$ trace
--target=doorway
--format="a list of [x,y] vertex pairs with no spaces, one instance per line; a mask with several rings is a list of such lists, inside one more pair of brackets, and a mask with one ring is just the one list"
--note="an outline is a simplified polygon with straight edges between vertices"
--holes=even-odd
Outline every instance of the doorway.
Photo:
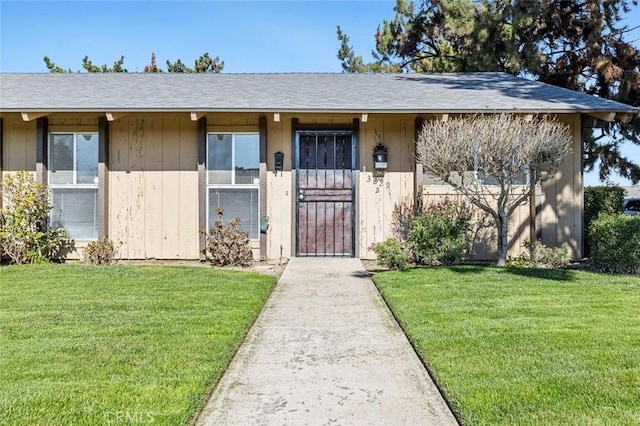
[[355,255],[354,235],[355,189],[354,174],[356,141],[354,131],[297,131],[296,136],[296,167],[297,171],[296,196],[296,256],[347,256],[351,257]]

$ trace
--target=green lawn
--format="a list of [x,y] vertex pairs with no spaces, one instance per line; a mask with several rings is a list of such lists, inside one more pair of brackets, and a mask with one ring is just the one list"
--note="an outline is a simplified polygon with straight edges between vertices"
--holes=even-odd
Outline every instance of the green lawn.
[[222,373],[274,286],[276,278],[252,273],[214,270],[209,268],[184,267],[44,265],[40,266],[0,266],[0,425],[138,424],[147,423],[173,425],[189,423]]
[[604,275],[578,271],[556,271],[463,266],[376,273],[374,280],[421,357],[431,369],[465,423],[470,425],[640,425],[640,277]]

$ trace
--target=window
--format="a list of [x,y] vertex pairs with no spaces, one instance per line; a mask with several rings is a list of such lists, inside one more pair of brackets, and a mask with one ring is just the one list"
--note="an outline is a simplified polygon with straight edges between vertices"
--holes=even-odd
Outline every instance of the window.
[[249,233],[249,238],[253,240],[259,239],[259,135],[255,133],[214,133],[208,135],[207,146],[207,226],[211,228],[217,219],[216,209],[219,205],[225,209],[223,219],[227,224],[229,220],[238,217],[241,221],[241,228]]
[[98,166],[98,133],[51,133],[49,140],[49,170],[48,179],[52,194],[52,201],[53,207],[50,218],[52,227],[65,227],[69,233],[70,237],[77,240],[92,240],[97,238],[98,231],[97,216]]

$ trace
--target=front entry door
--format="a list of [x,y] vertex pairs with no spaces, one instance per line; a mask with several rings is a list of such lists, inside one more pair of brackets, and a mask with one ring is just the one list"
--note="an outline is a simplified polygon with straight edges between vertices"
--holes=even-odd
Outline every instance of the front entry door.
[[353,176],[355,140],[353,132],[345,131],[298,131],[296,135],[297,163],[297,233],[296,250],[297,256],[351,256],[355,255],[354,246],[354,180]]

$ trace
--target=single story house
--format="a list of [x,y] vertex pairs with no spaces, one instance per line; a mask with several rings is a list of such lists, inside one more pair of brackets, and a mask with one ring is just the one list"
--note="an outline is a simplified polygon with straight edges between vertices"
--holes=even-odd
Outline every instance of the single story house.
[[[422,74],[92,74],[0,74],[0,176],[26,169],[52,189],[52,224],[66,227],[75,240],[78,256],[86,242],[105,235],[119,244],[119,259],[203,259],[204,238],[201,232],[216,220],[216,207],[223,206],[225,218],[239,217],[250,236],[256,259],[277,260],[297,256],[349,256],[375,258],[370,246],[389,237],[393,207],[404,198],[430,200],[452,195],[452,189],[424,175],[414,156],[416,134],[424,120],[445,120],[452,115],[480,113],[552,114],[573,128],[573,151],[559,172],[536,189],[535,219],[537,235],[547,245],[569,244],[574,259],[583,256],[583,194],[581,129],[600,120],[624,120],[639,112],[634,107],[500,73]],[[514,215],[510,228],[510,254],[518,254],[523,241],[529,238],[530,206],[524,206]],[[476,259],[491,259],[496,253],[490,238],[474,247]],[[381,145],[388,151],[386,169],[373,161],[374,150]]]

